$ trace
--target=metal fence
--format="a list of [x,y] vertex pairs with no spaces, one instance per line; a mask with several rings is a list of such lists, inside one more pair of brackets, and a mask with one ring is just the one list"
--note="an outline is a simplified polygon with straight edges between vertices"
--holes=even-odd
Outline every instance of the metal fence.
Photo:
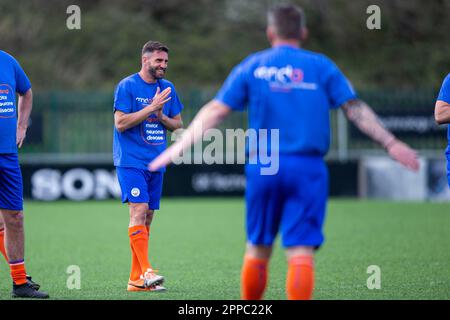
[[[22,151],[22,160],[26,162],[46,161],[46,159],[65,161],[111,161],[113,126],[113,92],[57,92],[35,93],[32,121],[27,138],[27,142]],[[432,90],[414,91],[398,91],[390,90],[376,91],[360,90],[359,94],[379,115],[384,124],[398,136],[414,147],[420,150],[423,155],[434,156],[441,154],[446,144],[446,126],[436,126],[433,119],[434,104],[437,92]],[[330,113],[332,128],[332,144],[328,158],[344,160],[382,151],[379,147],[361,134],[358,130],[348,123],[341,111],[333,111]],[[190,122],[200,107],[214,95],[215,88],[209,89],[180,89],[179,94],[185,106],[182,116],[186,125]],[[234,113],[220,128],[247,128],[246,113]]]

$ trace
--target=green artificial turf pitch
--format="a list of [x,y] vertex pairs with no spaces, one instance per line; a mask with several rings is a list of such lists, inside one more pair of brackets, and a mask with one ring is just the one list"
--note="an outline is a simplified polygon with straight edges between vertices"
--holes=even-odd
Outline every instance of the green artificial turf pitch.
[[[245,241],[244,226],[244,203],[242,199],[209,199],[165,198],[153,221],[150,242],[150,261],[166,279],[167,293],[126,292],[130,261],[129,243],[127,234],[128,218],[127,207],[118,201],[93,202],[25,202],[26,256],[27,271],[55,299],[239,299],[241,267]],[[330,200],[325,227],[326,242],[316,255],[316,272],[315,299],[450,299],[450,204],[424,203],[397,203],[374,201]],[[270,275],[265,299],[285,299],[286,262],[278,241],[269,269]],[[0,264],[0,299],[10,298],[11,282],[7,265],[2,258]],[[381,289],[368,290],[367,285],[367,268],[372,265],[379,266],[381,271]],[[67,267],[77,265],[81,272],[81,289],[71,289],[67,287],[68,278]]]

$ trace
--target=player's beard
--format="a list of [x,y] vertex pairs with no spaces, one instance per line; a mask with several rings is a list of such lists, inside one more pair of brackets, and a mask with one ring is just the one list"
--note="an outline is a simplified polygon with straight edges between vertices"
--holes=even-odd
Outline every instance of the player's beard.
[[[148,70],[149,74],[155,79],[162,79],[164,77],[166,69],[165,68],[157,67],[150,67]],[[158,72],[161,71],[163,72]]]

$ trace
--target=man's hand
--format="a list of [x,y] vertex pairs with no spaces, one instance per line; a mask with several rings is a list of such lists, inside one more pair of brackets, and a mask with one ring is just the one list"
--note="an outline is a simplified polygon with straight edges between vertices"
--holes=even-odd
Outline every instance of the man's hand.
[[393,134],[382,125],[377,116],[369,106],[364,102],[354,98],[342,106],[346,116],[355,126],[369,137],[383,146],[391,157],[409,169],[414,171],[418,170],[420,165],[417,158],[417,153],[407,145],[395,138]]
[[20,149],[22,145],[26,136],[27,127],[17,126],[16,137],[16,144]]
[[132,113],[125,113],[118,110],[114,112],[114,121],[116,129],[120,132],[124,132],[124,131],[137,125],[146,120],[150,114],[161,112],[162,114],[162,109],[165,103],[169,101],[172,98],[168,96],[171,92],[171,87],[167,88],[160,93],[159,86],[150,104],[146,106],[142,109],[136,112]]
[[150,105],[155,111],[159,111],[163,108],[164,104],[171,100],[171,97],[169,96],[171,92],[171,87],[169,87],[165,89],[160,93],[160,88],[158,87],[156,92],[152,100],[152,102]]
[[163,116],[164,116],[163,112],[163,108],[160,109],[155,113],[159,122],[162,122],[163,120]]
[[417,158],[417,152],[404,143],[396,139],[387,147],[387,152],[392,158],[400,163],[409,169],[415,171],[419,171],[419,162]]
[[[148,167],[150,171],[156,171],[172,162],[175,158],[179,156],[183,150],[187,150],[190,146],[202,138],[205,131],[218,125],[231,113],[231,108],[228,106],[217,100],[213,100],[202,107],[183,134],[179,140],[178,140],[151,162]],[[180,117],[178,116],[174,118]]]
[[18,103],[18,115],[16,133],[16,144],[20,149],[25,139],[32,107],[33,95],[31,88],[23,94],[19,94]]

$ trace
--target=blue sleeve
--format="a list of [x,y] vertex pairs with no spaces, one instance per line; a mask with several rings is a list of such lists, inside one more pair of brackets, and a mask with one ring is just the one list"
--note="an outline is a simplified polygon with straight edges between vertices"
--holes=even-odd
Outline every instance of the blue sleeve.
[[444,80],[440,91],[437,100],[440,100],[450,104],[450,74],[448,74],[446,78]]
[[246,107],[248,100],[248,84],[247,71],[244,64],[242,62],[232,70],[232,71],[217,94],[215,99],[229,106],[232,110],[241,111]]
[[171,85],[172,90],[170,96],[171,96],[171,100],[169,102],[169,108],[167,116],[168,116],[171,118],[172,118],[180,114],[183,108],[184,107],[179,98],[174,87],[172,86]]
[[22,68],[18,62],[14,59],[15,80],[16,82],[16,92],[20,94],[24,94],[31,88],[31,84],[30,81]]
[[121,111],[125,113],[130,113],[132,109],[132,97],[127,88],[125,83],[123,82],[122,82],[117,85],[115,92],[114,101],[114,111],[119,110],[117,111]]
[[350,100],[357,98],[355,90],[350,82],[336,65],[332,61],[327,59],[325,67],[325,80],[324,84],[328,97],[331,108],[337,108],[341,106]]

